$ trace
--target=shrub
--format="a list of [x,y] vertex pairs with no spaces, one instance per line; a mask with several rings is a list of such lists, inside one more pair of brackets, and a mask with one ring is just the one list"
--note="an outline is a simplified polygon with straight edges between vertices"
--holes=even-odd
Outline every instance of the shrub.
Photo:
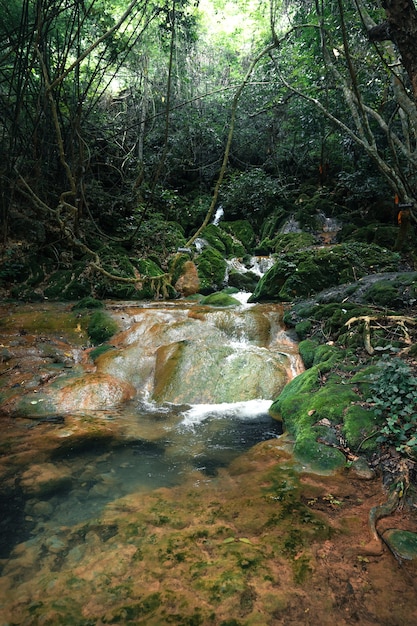
[[378,371],[373,377],[373,381],[370,388],[371,395],[367,402],[372,403],[375,414],[384,419],[377,442],[394,446],[398,452],[417,458],[417,381],[407,363],[399,358],[391,358],[385,357],[378,364]]

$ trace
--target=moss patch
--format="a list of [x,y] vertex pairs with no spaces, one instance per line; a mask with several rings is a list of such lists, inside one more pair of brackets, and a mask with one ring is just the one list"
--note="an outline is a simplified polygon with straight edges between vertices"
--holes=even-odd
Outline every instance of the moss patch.
[[89,322],[87,331],[92,343],[96,345],[105,342],[119,330],[117,323],[106,311],[99,310],[92,314]]

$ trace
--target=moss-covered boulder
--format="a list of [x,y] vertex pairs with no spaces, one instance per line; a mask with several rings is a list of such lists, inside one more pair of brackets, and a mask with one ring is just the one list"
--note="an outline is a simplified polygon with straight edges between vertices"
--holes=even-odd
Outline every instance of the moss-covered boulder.
[[78,262],[70,269],[60,269],[54,272],[48,278],[48,283],[43,292],[45,297],[51,300],[78,300],[91,294],[91,285],[89,279],[86,274],[86,266],[84,262]]
[[87,331],[92,343],[95,345],[103,343],[116,333],[119,329],[117,322],[113,319],[109,313],[103,310],[97,310],[92,315],[90,319]]
[[207,294],[216,290],[223,285],[225,279],[226,269],[226,262],[221,253],[213,248],[210,247],[203,250],[203,251],[196,259],[196,264],[200,281],[200,290],[202,294]]
[[210,294],[202,299],[201,303],[205,305],[210,305],[218,307],[222,307],[235,306],[240,305],[240,301],[235,298],[227,293],[223,292],[215,292],[217,293]]
[[236,288],[241,291],[244,291],[252,293],[255,290],[259,280],[259,276],[254,273],[255,272],[249,271],[244,273],[231,269],[228,275],[228,282],[229,286]]
[[265,301],[290,301],[302,297],[306,297],[330,287],[352,282],[367,274],[398,271],[400,267],[400,258],[399,254],[372,244],[368,245],[357,243],[350,244],[339,244],[334,246],[288,253],[281,256],[272,268],[263,276],[251,298],[250,302]]
[[245,246],[235,237],[221,227],[210,223],[202,232],[201,236],[207,243],[221,253],[224,257],[235,256],[242,256],[247,253]]
[[245,249],[248,253],[252,248],[255,241],[255,233],[252,226],[248,220],[237,220],[233,221],[222,221],[220,225],[222,230],[227,232],[235,241],[240,243]]
[[360,447],[365,450],[374,450],[376,445],[373,435],[379,422],[377,416],[370,408],[364,407],[362,401],[370,382],[371,370],[359,373],[352,378],[348,371],[344,376],[343,359],[346,353],[334,346],[322,345],[306,340],[300,344],[304,360],[310,367],[287,384],[270,409],[272,415],[282,420],[286,430],[294,439],[294,451],[297,458],[301,461],[319,469],[332,469],[345,465],[345,456],[337,450],[341,433],[353,449]]
[[292,233],[288,233],[275,235],[271,238],[266,238],[262,240],[258,247],[264,254],[281,253],[279,254],[298,251],[304,248],[310,247],[317,243],[317,239],[313,234],[302,232],[296,232]]

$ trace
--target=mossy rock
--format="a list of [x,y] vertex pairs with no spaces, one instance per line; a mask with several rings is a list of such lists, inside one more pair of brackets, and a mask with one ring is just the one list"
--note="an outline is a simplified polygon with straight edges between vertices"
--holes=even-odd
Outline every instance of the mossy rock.
[[302,232],[300,233],[290,233],[278,235],[271,240],[272,252],[276,253],[280,253],[294,252],[312,246],[317,243],[317,239],[313,234]]
[[282,255],[271,269],[263,276],[250,300],[251,302],[264,301],[289,301],[314,294],[329,288],[358,280],[362,276],[374,273],[398,271],[400,263],[400,257],[397,253],[389,251],[373,244],[369,245],[357,243],[340,244],[327,248],[320,248],[312,250],[305,250]]
[[317,342],[309,339],[305,339],[300,342],[298,347],[299,349],[299,353],[306,369],[310,368],[314,363],[314,357],[318,344]]
[[282,207],[278,208],[275,208],[273,212],[269,215],[265,219],[262,224],[260,232],[260,237],[261,241],[268,239],[272,240],[276,234],[283,225],[288,218],[288,212]]
[[410,531],[398,529],[388,529],[383,534],[383,539],[398,558],[404,560],[413,561],[415,566],[417,563],[417,534]]
[[310,320],[305,320],[300,322],[295,326],[295,330],[300,340],[302,340],[306,338],[309,334],[310,333],[312,328],[312,324]]
[[213,291],[217,291],[219,286],[220,286],[224,283],[226,271],[226,262],[220,252],[219,252],[213,248],[206,248],[196,259],[196,264],[200,282],[200,292],[207,295],[207,294]]
[[48,285],[44,290],[44,296],[51,300],[78,300],[91,294],[91,285],[84,274],[85,268],[85,263],[78,262],[72,269],[56,270],[48,279]]
[[[97,296],[102,299],[111,298],[130,300],[141,300],[154,299],[160,296],[167,299],[176,297],[176,293],[169,281],[169,277],[165,274],[156,262],[151,259],[145,259],[129,257],[125,251],[112,249],[110,255],[106,257],[103,266],[110,274],[134,280],[137,277],[135,282],[128,282],[118,281],[107,277],[101,274],[97,274],[97,282],[95,289]],[[136,275],[139,271],[140,277]]]
[[[343,465],[341,455],[331,446],[336,440],[333,427],[344,423],[346,408],[359,401],[359,397],[355,392],[353,386],[334,374],[328,376],[326,383],[322,386],[322,379],[323,371],[328,371],[330,357],[324,363],[314,365],[288,383],[270,409],[271,415],[275,417],[279,416],[282,420],[286,430],[294,437],[295,445],[295,452],[298,459],[323,470],[332,469]],[[318,437],[323,441],[327,441],[330,445],[326,446],[322,443],[317,441]],[[314,358],[318,360],[318,349],[316,349]]]
[[241,291],[246,291],[252,293],[255,289],[257,285],[259,280],[259,276],[250,271],[245,273],[241,273],[233,270],[230,270],[228,277],[228,284],[236,288]]
[[[376,442],[380,421],[375,413],[371,409],[367,409],[357,404],[352,404],[346,407],[344,418],[343,434],[354,450],[359,448],[364,451],[373,451],[377,449],[378,445]],[[372,436],[374,433],[375,437]]]
[[331,472],[343,467],[346,465],[346,460],[343,454],[338,449],[319,443],[312,437],[304,437],[297,440],[294,447],[294,452],[295,458],[308,465],[313,470],[321,472]]
[[111,316],[107,311],[97,310],[92,315],[89,322],[87,330],[89,336],[93,344],[97,345],[105,342],[117,332],[118,332],[119,328],[115,320]]
[[244,248],[246,252],[250,251],[253,246],[255,239],[255,234],[252,226],[248,220],[236,220],[234,221],[222,221],[220,224],[221,229],[227,232],[235,241],[239,242]]
[[216,292],[205,297],[200,303],[204,305],[209,305],[219,307],[223,307],[236,306],[241,304],[239,300],[224,292]]
[[210,224],[201,232],[201,237],[207,241],[207,243],[221,253],[224,257],[237,256],[242,256],[246,253],[246,249],[241,242],[234,238],[220,226]]

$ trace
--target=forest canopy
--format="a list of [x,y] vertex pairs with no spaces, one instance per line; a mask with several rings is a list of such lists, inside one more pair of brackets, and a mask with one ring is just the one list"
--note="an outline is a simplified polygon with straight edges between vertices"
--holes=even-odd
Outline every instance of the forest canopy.
[[408,206],[413,220],[417,189],[417,57],[414,44],[417,34],[417,12],[414,0],[269,0],[173,0],[166,2],[112,0],[0,0],[3,18],[0,56],[1,190],[0,215],[4,281],[20,270],[22,252],[45,256],[53,267],[72,267],[83,259],[91,272],[134,283],[138,277],[111,260],[109,249],[139,259],[154,259],[168,276],[168,261],[180,246],[188,246],[208,223],[220,202],[228,221],[246,219],[261,240],[266,223],[273,224],[294,212],[305,189],[326,189],[330,214],[339,214],[346,223],[384,203]]

